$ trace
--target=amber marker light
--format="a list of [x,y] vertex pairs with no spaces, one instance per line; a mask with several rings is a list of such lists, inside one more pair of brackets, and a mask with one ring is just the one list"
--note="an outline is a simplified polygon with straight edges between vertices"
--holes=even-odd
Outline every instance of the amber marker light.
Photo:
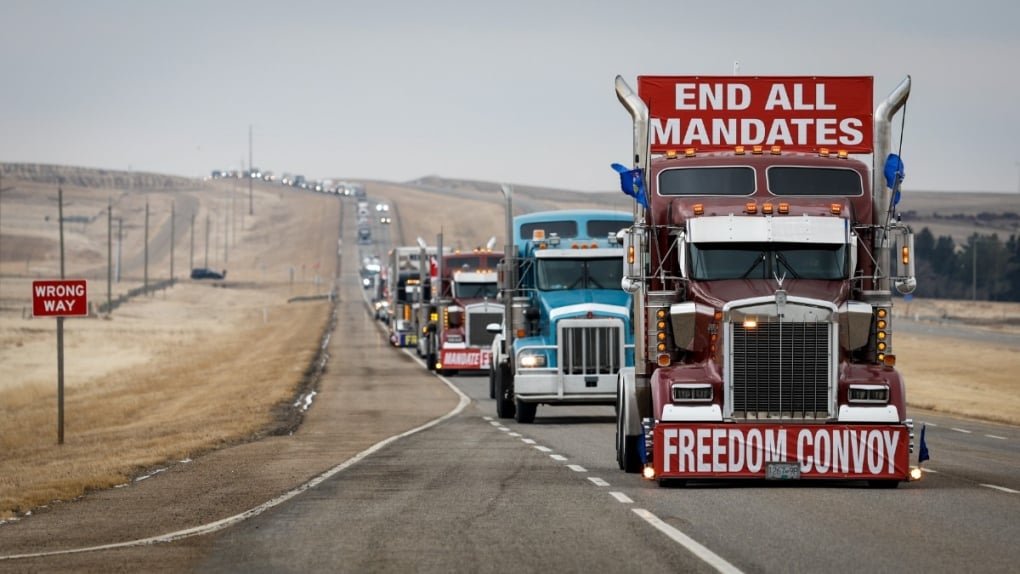
[[789,204],[785,202],[780,202],[778,206],[778,212],[781,214],[788,214],[789,212]]
[[828,157],[830,153],[828,148],[819,148],[819,156],[824,157]]
[[781,152],[781,147],[777,145],[773,145],[770,149],[770,153],[774,155],[779,155]]
[[745,147],[741,145],[739,145],[735,147],[734,152],[736,155],[744,155],[745,153]]
[[762,154],[764,150],[763,146],[759,145],[756,145],[752,147],[752,153],[756,155],[760,155]]
[[688,148],[686,149],[685,150],[685,157],[694,157],[696,154],[696,149],[694,148]]
[[704,214],[704,205],[699,203],[700,204],[695,204],[693,207],[693,212],[695,216],[699,216]]
[[666,157],[669,159],[676,159],[678,156],[678,151],[674,149],[670,149],[665,152]]
[[756,214],[757,212],[757,204],[753,202],[749,202],[745,204],[745,209],[748,214]]
[[839,215],[841,212],[841,205],[837,203],[834,203],[830,205],[830,210],[832,214]]
[[849,153],[845,150],[839,150],[836,156],[840,159],[848,159],[849,157]]
[[770,215],[773,213],[773,204],[771,203],[764,203],[762,206],[762,210],[763,214]]

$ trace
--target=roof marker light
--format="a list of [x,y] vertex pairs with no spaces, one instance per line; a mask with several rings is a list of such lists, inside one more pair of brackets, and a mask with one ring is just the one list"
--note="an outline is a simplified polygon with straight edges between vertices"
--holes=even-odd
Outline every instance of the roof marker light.
[[704,205],[699,203],[700,204],[695,204],[693,207],[693,212],[695,216],[699,216],[704,214]]
[[761,155],[763,152],[763,146],[759,145],[755,145],[752,149],[752,153],[756,155]]
[[745,153],[745,148],[743,145],[739,145],[735,147],[734,151],[736,155],[744,155]]
[[840,159],[849,159],[849,153],[845,150],[839,150],[836,156]]
[[834,203],[830,205],[830,209],[831,213],[835,215],[839,215],[841,212],[841,205],[837,203]]
[[770,149],[770,153],[774,155],[779,155],[781,152],[781,147],[777,145],[773,145]]
[[671,150],[666,150],[665,154],[668,159],[676,159],[678,155],[677,150],[673,149],[669,149]]
[[780,202],[778,206],[778,212],[781,214],[788,214],[789,212],[789,203],[784,202]]
[[753,202],[747,202],[745,208],[747,213],[750,214],[756,214],[757,212],[757,204]]
[[824,157],[828,157],[830,153],[829,149],[824,147],[819,149],[819,156]]
[[696,154],[696,149],[694,148],[688,148],[686,149],[685,150],[685,157],[694,157]]
[[770,215],[773,213],[773,204],[767,202],[762,205],[762,210],[763,214]]

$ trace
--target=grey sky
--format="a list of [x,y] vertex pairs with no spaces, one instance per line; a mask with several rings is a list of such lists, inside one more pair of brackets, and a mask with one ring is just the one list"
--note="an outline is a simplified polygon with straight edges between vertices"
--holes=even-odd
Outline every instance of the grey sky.
[[248,125],[254,128],[254,165],[277,172],[301,173],[310,178],[374,178],[401,181],[431,174],[584,190],[610,190],[618,183],[608,164],[629,161],[631,140],[630,119],[615,97],[612,80],[619,73],[635,88],[637,75],[730,75],[736,60],[745,75],[873,75],[878,102],[908,74],[913,77],[903,144],[907,189],[1017,192],[1020,179],[1020,73],[1020,4],[1013,0],[944,1],[762,2],[484,0],[376,1],[102,1],[0,0],[0,87],[0,161],[53,163],[198,176],[248,163]]

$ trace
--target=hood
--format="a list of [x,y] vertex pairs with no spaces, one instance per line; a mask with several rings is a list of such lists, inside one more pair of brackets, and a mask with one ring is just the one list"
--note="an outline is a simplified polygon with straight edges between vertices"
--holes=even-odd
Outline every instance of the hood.
[[628,321],[631,310],[631,295],[621,290],[602,290],[587,289],[570,291],[538,291],[537,294],[542,320],[556,321],[563,318],[584,317],[590,310],[595,316],[608,317],[617,317]]

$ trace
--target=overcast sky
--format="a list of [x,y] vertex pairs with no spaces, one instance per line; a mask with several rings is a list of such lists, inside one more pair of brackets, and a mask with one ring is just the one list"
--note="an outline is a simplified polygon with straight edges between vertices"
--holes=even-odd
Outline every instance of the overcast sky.
[[[906,168],[905,189],[1017,192],[1020,185],[1020,3],[1015,0],[812,1],[480,0],[253,1],[0,0],[0,161],[62,164],[199,176],[248,164],[248,126],[253,128],[254,166],[314,178],[368,178],[401,181],[432,175],[585,190],[610,190],[618,186],[611,162],[627,163],[631,153],[631,120],[616,98],[612,83],[618,73],[636,88],[637,75],[732,75],[735,61],[745,75],[874,75],[877,103],[909,75],[913,78],[901,150]],[[900,145],[897,115],[894,148]]]

